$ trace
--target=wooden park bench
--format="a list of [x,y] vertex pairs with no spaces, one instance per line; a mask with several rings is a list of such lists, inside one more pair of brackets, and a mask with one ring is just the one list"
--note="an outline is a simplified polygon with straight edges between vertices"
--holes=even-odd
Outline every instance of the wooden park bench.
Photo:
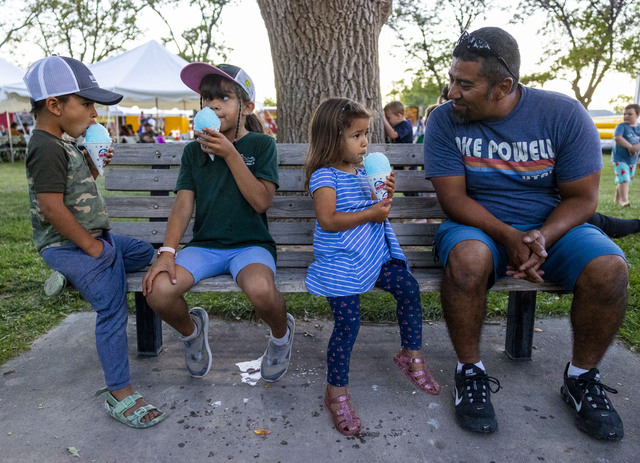
[[[114,232],[131,236],[149,242],[158,247],[163,244],[166,222],[175,197],[169,195],[175,187],[184,142],[161,144],[115,144],[115,155],[106,173],[105,185],[108,191],[120,193],[107,196],[106,201]],[[403,170],[403,166],[420,166],[423,162],[422,145],[398,144],[369,145],[368,152],[383,152],[388,156],[395,171],[397,192],[417,192],[420,196],[395,197],[390,214],[390,220],[422,292],[439,292],[443,272],[441,264],[434,261],[432,246],[437,228],[445,217],[438,202],[431,184],[419,170]],[[315,217],[312,199],[304,190],[303,164],[307,148],[307,144],[278,144],[278,153],[280,185],[268,214],[270,230],[278,246],[276,285],[281,292],[306,292],[304,281],[308,265],[313,261],[312,245]],[[511,359],[529,360],[531,356],[535,314],[536,292],[563,290],[558,285],[551,283],[535,284],[507,277],[497,281],[492,290],[509,291],[509,298],[505,350]],[[141,292],[143,272],[128,274],[128,291],[135,293],[139,355],[156,356],[162,346],[161,321],[148,306]],[[191,291],[202,292],[236,292],[240,290],[229,274],[203,280],[193,287]],[[191,239],[191,226],[183,238],[184,244]]]

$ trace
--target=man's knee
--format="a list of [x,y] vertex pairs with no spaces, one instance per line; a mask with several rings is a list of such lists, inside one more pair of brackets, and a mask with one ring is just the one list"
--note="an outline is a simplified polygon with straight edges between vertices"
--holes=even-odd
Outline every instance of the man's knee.
[[489,248],[482,242],[475,240],[469,240],[460,242],[453,247],[448,256],[445,271],[445,275],[448,280],[453,282],[458,286],[464,287],[469,289],[479,287],[485,289],[490,277],[493,273],[493,257]]
[[613,297],[626,295],[629,280],[627,263],[621,256],[612,254],[600,256],[594,259],[587,264],[581,273],[577,281],[574,289],[574,293],[578,294],[583,292],[601,296],[608,299]]

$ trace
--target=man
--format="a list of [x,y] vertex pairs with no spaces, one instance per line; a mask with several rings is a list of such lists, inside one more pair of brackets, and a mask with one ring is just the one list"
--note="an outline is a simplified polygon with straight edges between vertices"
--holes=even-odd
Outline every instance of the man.
[[487,375],[479,355],[479,343],[485,312],[485,293],[497,278],[505,275],[540,283],[543,278],[559,282],[574,294],[571,312],[573,332],[573,354],[565,370],[561,396],[577,413],[578,426],[593,437],[616,441],[623,437],[623,424],[604,391],[618,392],[601,383],[597,366],[614,337],[623,318],[627,299],[628,272],[623,252],[598,228],[584,223],[595,213],[602,160],[598,134],[591,120],[578,102],[560,94],[528,88],[518,84],[520,59],[517,42],[500,28],[482,28],[470,34],[463,32],[454,51],[450,72],[449,101],[433,111],[427,123],[425,141],[425,175],[432,181],[439,200],[449,219],[438,230],[436,245],[445,268],[441,292],[442,304],[449,333],[459,362],[455,375],[455,414],[460,425],[467,430],[486,433],[495,431],[498,426],[490,396],[492,382],[499,389],[499,381]]

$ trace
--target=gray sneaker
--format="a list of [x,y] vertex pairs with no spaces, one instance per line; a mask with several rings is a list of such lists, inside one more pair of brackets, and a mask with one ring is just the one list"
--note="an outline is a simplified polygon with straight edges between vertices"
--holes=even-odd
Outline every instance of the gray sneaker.
[[53,270],[50,275],[48,279],[44,283],[44,291],[47,296],[55,296],[60,294],[65,288],[67,284],[67,280],[65,276],[61,273],[57,271]]
[[211,367],[211,353],[208,340],[208,328],[209,318],[207,312],[201,308],[197,307],[191,309],[189,312],[197,328],[198,334],[195,339],[188,341],[183,341],[185,346],[185,354],[186,366],[191,376],[200,378],[205,376],[209,371]]
[[295,319],[291,314],[287,314],[287,323],[290,333],[289,339],[286,344],[282,346],[278,346],[273,343],[270,336],[267,348],[262,358],[260,375],[266,382],[275,382],[283,376],[287,370],[290,362],[295,329]]

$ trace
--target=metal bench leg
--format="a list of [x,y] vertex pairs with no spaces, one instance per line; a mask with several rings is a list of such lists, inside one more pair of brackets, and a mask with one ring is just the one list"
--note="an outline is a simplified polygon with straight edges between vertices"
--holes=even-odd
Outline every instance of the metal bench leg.
[[531,360],[533,338],[535,317],[536,295],[537,291],[511,291],[509,295],[507,321],[507,327],[505,343],[505,353],[513,360]]
[[149,357],[157,356],[162,351],[162,320],[155,313],[147,303],[146,299],[141,292],[135,292],[136,315],[138,356]]

